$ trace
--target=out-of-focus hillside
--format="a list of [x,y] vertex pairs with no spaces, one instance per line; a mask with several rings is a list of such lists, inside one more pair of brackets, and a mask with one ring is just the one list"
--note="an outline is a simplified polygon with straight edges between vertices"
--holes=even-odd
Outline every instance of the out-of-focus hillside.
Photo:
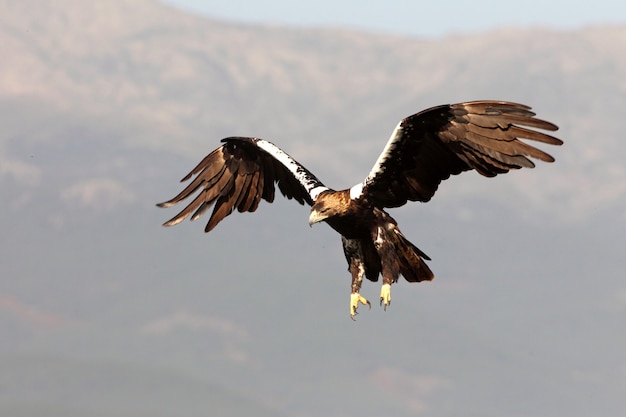
[[[235,134],[271,138],[298,156],[327,182],[338,181],[337,188],[357,182],[368,171],[397,120],[430,105],[481,98],[505,99],[531,104],[544,116],[560,124],[569,149],[559,157],[559,171],[513,179],[511,183],[533,203],[547,205],[552,212],[560,202],[566,202],[572,219],[595,212],[595,205],[615,204],[625,192],[626,174],[621,163],[612,157],[624,153],[624,142],[619,140],[625,93],[626,58],[616,52],[626,43],[626,30],[622,27],[594,28],[573,32],[503,30],[475,36],[420,40],[336,30],[303,30],[237,25],[190,16],[150,1],[77,2],[79,1],[4,2],[0,25],[4,57],[0,66],[0,100],[5,118],[1,145],[5,148],[3,175],[24,175],[31,184],[38,175],[46,175],[32,161],[20,159],[14,148],[26,136],[31,143],[51,142],[54,133],[70,142],[85,129],[96,129],[125,145],[197,157],[222,137]],[[451,194],[467,188],[451,184]]]

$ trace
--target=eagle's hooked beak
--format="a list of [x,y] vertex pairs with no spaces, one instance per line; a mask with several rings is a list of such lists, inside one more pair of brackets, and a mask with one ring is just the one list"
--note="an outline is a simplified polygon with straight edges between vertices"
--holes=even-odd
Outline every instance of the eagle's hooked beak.
[[320,213],[316,210],[311,210],[311,211],[308,222],[311,228],[313,224],[317,223],[326,219],[326,218],[327,217]]

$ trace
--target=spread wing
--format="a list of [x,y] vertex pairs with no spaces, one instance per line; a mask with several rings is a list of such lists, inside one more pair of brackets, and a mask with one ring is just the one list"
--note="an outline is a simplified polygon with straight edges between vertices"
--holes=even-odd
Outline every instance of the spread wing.
[[314,175],[283,151],[268,141],[256,138],[232,137],[221,140],[225,143],[205,157],[181,182],[186,181],[195,176],[189,185],[171,200],[158,204],[159,207],[169,207],[177,204],[198,192],[198,193],[184,209],[163,225],[166,226],[176,225],[191,215],[191,220],[197,220],[209,207],[214,206],[213,212],[205,228],[206,232],[210,231],[223,219],[236,209],[240,212],[255,212],[262,198],[271,203],[274,199],[276,182],[281,193],[289,199],[294,199],[300,203],[312,205],[318,194],[327,189]]
[[436,191],[440,182],[461,172],[474,169],[484,176],[491,177],[514,169],[535,167],[529,157],[552,163],[555,158],[519,139],[527,139],[554,145],[562,145],[561,140],[535,129],[555,131],[559,128],[552,123],[538,119],[528,106],[509,102],[491,101],[475,101],[434,107],[403,119],[396,127],[378,160],[365,180],[351,189],[351,198],[364,198],[378,207],[398,207],[409,201],[429,201]]

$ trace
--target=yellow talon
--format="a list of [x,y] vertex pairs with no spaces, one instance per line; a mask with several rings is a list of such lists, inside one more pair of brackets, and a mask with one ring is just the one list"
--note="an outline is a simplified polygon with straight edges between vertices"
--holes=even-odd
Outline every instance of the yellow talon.
[[391,285],[389,284],[383,284],[381,289],[380,300],[380,305],[385,307],[383,308],[386,312],[386,308],[390,305],[391,299]]
[[357,311],[359,304],[359,303],[366,304],[371,308],[371,304],[367,299],[363,297],[358,293],[352,293],[350,299],[350,315],[353,320],[355,315],[358,314]]

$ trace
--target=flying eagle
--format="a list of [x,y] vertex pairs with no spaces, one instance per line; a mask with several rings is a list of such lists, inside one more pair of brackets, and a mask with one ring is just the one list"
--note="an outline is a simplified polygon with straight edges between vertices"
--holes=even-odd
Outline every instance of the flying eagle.
[[536,130],[557,131],[557,125],[536,118],[530,107],[521,104],[499,101],[475,101],[433,107],[403,119],[399,122],[370,172],[362,182],[347,189],[336,191],[326,186],[302,165],[269,141],[251,137],[229,137],[222,140],[223,144],[203,159],[181,182],[194,178],[189,185],[171,200],[157,204],[161,207],[170,207],[199,192],[184,209],[163,226],[174,226],[190,216],[194,221],[213,205],[213,211],[204,231],[209,232],[222,220],[236,209],[240,212],[255,212],[262,198],[271,203],[275,196],[275,183],[286,198],[311,206],[309,225],[324,221],[341,235],[344,252],[352,278],[349,316],[355,317],[359,303],[372,306],[360,293],[363,276],[374,282],[382,275],[380,303],[386,309],[391,300],[391,285],[402,275],[409,282],[432,280],[434,275],[425,262],[429,257],[405,238],[395,220],[383,209],[402,206],[408,201],[429,202],[442,180],[472,169],[489,178],[513,169],[535,167],[529,157],[548,162],[555,161],[552,156],[520,140],[525,139],[561,146],[562,140]]

